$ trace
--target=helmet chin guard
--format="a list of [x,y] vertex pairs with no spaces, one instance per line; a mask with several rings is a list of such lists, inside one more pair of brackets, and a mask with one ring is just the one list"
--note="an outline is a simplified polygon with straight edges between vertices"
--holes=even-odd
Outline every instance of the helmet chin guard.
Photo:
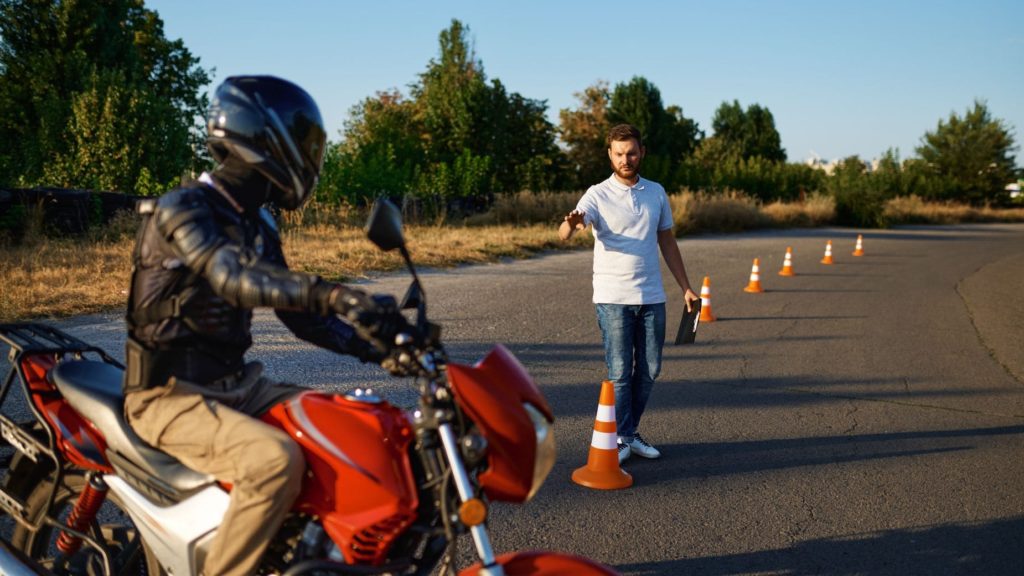
[[274,185],[268,199],[284,209],[293,210],[303,205],[315,188],[322,167],[326,143],[326,133],[318,107],[310,95],[297,85],[282,79],[270,76],[234,76],[226,79],[215,91],[207,119],[207,145],[214,159],[221,164],[230,158],[262,174]]

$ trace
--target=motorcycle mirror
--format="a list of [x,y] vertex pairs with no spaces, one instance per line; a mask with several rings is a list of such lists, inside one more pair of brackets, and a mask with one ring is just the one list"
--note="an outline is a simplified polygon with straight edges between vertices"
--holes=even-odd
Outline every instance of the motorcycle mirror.
[[388,251],[405,246],[402,228],[401,211],[387,199],[379,199],[375,202],[365,228],[368,238],[383,251]]

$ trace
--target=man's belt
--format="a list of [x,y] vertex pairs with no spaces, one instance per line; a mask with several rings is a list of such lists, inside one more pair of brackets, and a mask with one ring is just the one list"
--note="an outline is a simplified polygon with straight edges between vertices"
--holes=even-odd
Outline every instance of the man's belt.
[[172,376],[199,384],[211,382],[240,371],[244,366],[242,354],[231,354],[217,355],[192,348],[155,350],[151,350],[129,335],[126,344],[126,369],[123,389],[125,394],[166,384]]

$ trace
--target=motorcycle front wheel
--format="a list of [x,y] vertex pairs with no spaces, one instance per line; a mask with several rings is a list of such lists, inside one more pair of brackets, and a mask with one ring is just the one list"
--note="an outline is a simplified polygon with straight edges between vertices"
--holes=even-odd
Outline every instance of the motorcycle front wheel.
[[[115,493],[108,491],[105,501],[90,528],[85,531],[92,539],[105,546],[109,563],[109,574],[135,574],[160,576],[164,573],[152,558],[128,514],[124,510]],[[55,546],[61,530],[45,523],[35,532],[18,523],[12,533],[11,544],[55,574],[94,576],[107,576],[107,566],[99,552],[84,542],[77,552],[65,559]],[[51,516],[64,523],[87,482],[85,474],[76,470],[64,475],[55,495]],[[29,521],[35,524],[47,513],[46,506],[53,483],[53,477],[37,485],[25,501]]]

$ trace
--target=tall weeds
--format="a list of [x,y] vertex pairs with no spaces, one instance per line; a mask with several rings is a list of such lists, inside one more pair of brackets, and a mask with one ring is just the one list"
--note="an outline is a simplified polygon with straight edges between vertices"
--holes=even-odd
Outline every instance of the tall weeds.
[[[82,238],[64,238],[47,236],[41,210],[29,210],[18,216],[19,236],[0,239],[0,322],[31,318],[65,316],[122,308],[126,304],[132,246],[139,219],[135,214],[120,214],[104,228],[91,230]],[[419,265],[440,267],[528,256],[539,251],[567,247],[557,239],[557,227],[563,216],[575,207],[582,193],[521,193],[499,197],[489,212],[468,218],[461,224],[408,223],[406,234],[412,254]],[[404,266],[396,252],[380,253],[366,238],[362,229],[366,208],[340,208],[314,203],[300,211],[280,214],[286,256],[292,268],[342,281]],[[678,235],[705,232],[730,232],[768,226],[818,226],[834,223],[836,204],[830,196],[813,195],[804,202],[760,204],[756,199],[734,191],[718,194],[685,190],[669,196]],[[1024,208],[1000,210],[945,203],[930,203],[914,196],[887,201],[884,211],[885,221],[891,224],[916,223],[950,224],[964,222],[1024,222]],[[594,238],[588,233],[575,235],[569,247],[591,246]]]
[[976,207],[965,204],[949,202],[928,202],[915,195],[887,200],[884,206],[883,217],[889,225],[904,224],[951,224],[971,222],[1024,222],[1024,208],[994,209],[988,206]]

